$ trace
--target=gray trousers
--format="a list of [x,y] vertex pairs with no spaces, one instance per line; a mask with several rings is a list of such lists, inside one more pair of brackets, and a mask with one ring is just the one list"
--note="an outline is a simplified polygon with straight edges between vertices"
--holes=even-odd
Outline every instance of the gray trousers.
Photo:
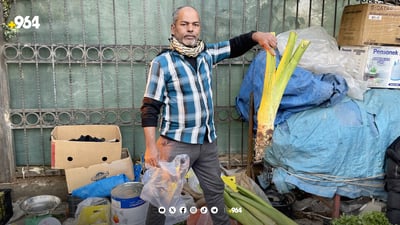
[[[208,211],[210,212],[211,207],[217,207],[218,211],[216,214],[210,213],[214,225],[230,225],[229,215],[226,213],[223,195],[224,188],[224,184],[220,176],[221,174],[220,165],[218,157],[218,152],[216,143],[210,143],[206,141],[203,145],[197,144],[189,144],[178,142],[162,137],[157,140],[157,146],[160,152],[160,160],[166,160],[170,161],[174,159],[176,155],[183,154],[189,155],[190,159],[190,165],[199,180],[200,186],[202,188],[207,205]],[[164,225],[166,217],[162,214],[158,213],[158,208],[151,205],[149,205],[146,222],[146,225]]]

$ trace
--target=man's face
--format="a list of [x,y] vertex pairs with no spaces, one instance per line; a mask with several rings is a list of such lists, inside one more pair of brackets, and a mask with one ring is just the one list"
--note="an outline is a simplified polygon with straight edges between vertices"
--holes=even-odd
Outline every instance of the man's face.
[[198,40],[200,35],[201,29],[200,19],[198,13],[193,9],[189,7],[187,7],[180,10],[179,9],[178,17],[175,23],[171,25],[171,32],[174,37],[181,43],[185,45],[190,47],[194,47],[196,44]]

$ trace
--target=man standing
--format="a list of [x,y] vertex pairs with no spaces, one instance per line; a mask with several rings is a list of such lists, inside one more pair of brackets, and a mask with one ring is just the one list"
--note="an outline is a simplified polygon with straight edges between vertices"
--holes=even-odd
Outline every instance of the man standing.
[[[171,26],[170,48],[157,56],[151,63],[141,111],[146,146],[145,157],[145,163],[152,166],[157,166],[159,161],[170,161],[180,154],[187,154],[190,158],[190,164],[198,179],[206,200],[208,208],[214,207],[218,212],[211,215],[214,225],[230,225],[229,217],[225,210],[225,206],[223,196],[224,184],[220,176],[221,174],[216,143],[216,135],[214,123],[214,113],[212,97],[212,69],[215,64],[225,59],[240,56],[257,44],[269,51],[273,52],[276,47],[276,37],[270,33],[258,32],[250,32],[231,39],[213,44],[207,44],[199,39],[201,31],[201,22],[197,10],[189,6],[184,6],[178,8],[173,14],[173,20]],[[146,224],[150,225],[163,225],[165,221],[165,216],[158,213],[158,209],[150,204]],[[156,138],[156,128],[158,124],[158,117],[162,111],[160,137]]]

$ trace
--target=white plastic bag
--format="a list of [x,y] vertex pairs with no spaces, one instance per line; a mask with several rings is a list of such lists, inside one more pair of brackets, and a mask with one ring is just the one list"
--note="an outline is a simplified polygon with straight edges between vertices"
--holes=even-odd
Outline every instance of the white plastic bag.
[[[323,27],[319,26],[314,26],[306,28],[294,30],[298,35],[296,47],[303,38],[311,41],[310,45],[303,55],[298,65],[298,66],[318,74],[324,74],[328,73],[340,75],[345,79],[349,87],[348,96],[362,101],[364,92],[368,89],[367,84],[364,80],[358,78],[359,76],[354,69],[355,61],[350,57],[349,57],[344,53],[340,51],[335,38],[327,33]],[[280,53],[283,53],[289,36],[290,30],[277,35],[278,45],[278,49]]]
[[[141,198],[156,207],[163,207],[168,220],[171,221],[172,218],[167,217],[174,217],[174,220],[186,219],[188,215],[187,213],[183,214],[179,211],[182,207],[186,207],[186,203],[181,193],[185,182],[185,176],[189,168],[190,157],[186,154],[179,154],[170,162],[163,161],[159,162],[159,167],[151,167],[146,170],[143,177],[143,181],[144,185],[140,197]],[[181,218],[183,216],[186,218]]]
[[192,168],[190,168],[186,176],[187,180],[187,182],[190,188],[194,191],[198,193],[203,193],[202,189],[201,189],[199,181],[197,177]]
[[110,220],[111,216],[111,210],[110,212],[111,206],[110,201],[106,198],[92,197],[90,197],[83,200],[83,201],[78,204],[77,209],[75,213],[75,219],[74,224],[78,225],[97,224],[108,224]]

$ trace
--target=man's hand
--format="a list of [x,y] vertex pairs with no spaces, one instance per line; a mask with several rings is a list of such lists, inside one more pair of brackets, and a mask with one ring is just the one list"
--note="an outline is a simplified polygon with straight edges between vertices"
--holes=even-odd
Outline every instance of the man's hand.
[[154,127],[144,127],[144,132],[146,145],[145,156],[144,154],[145,165],[153,166],[154,167],[158,166],[159,158],[159,154],[158,150],[156,146],[156,128]]
[[277,40],[274,34],[273,33],[265,32],[254,32],[252,36],[253,40],[255,41],[262,47],[273,55],[275,55],[275,51],[274,50],[277,46]]
[[145,163],[145,165],[148,165],[153,167],[157,167],[158,165],[159,158],[158,149],[156,148],[146,148],[144,157]]

